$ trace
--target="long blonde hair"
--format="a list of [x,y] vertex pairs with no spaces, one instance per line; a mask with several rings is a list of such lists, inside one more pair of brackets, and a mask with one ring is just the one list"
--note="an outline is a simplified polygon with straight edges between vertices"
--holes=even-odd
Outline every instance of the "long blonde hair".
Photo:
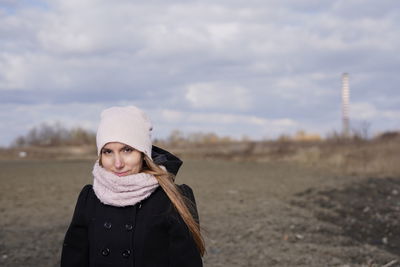
[[[175,176],[159,166],[155,163],[146,155],[142,153],[143,157],[143,161],[142,172],[151,174],[155,176],[159,184],[167,195],[170,200],[182,218],[189,230],[195,242],[201,256],[205,255],[205,243],[200,230],[200,225],[196,221],[193,216],[190,210],[194,211],[196,207],[195,207],[193,202],[189,199],[181,194],[180,189],[175,185],[174,180]],[[100,152],[99,163],[101,167],[102,165],[101,154]]]
[[194,240],[202,257],[205,253],[205,243],[200,231],[200,227],[194,218],[190,210],[195,209],[194,204],[191,200],[186,197],[182,195],[179,189],[174,182],[174,175],[168,172],[155,163],[146,155],[144,155],[144,161],[143,172],[151,174],[155,176],[159,184],[167,195],[170,200],[180,215],[187,226]]

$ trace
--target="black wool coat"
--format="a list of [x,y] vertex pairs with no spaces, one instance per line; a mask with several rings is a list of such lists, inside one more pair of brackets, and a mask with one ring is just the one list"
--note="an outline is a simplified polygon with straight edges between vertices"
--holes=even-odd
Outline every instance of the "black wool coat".
[[[71,223],[67,231],[64,241],[61,258],[61,267],[167,267],[202,267],[202,261],[199,251],[186,225],[161,187],[157,188],[148,198],[133,206],[117,207],[103,204],[96,196],[91,185],[86,185],[82,190],[79,196]],[[168,171],[176,174],[182,162],[171,154],[157,147],[153,147],[153,159],[156,163],[164,165]],[[185,197],[193,203],[191,211],[195,219],[198,220],[198,216],[192,189],[186,185],[180,185],[179,187]]]

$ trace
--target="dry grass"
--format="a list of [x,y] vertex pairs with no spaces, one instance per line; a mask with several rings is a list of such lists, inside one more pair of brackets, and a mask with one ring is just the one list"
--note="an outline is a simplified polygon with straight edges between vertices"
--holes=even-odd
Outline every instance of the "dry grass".
[[[291,140],[263,141],[259,142],[251,141],[222,142],[208,143],[193,143],[183,142],[171,144],[165,143],[159,145],[185,159],[222,159],[230,161],[284,162],[294,162],[317,167],[329,168],[339,173],[358,175],[372,175],[376,177],[389,176],[400,176],[400,166],[399,162],[400,148],[400,136],[389,138],[376,138],[372,140],[352,139],[335,139],[320,141],[295,141]],[[0,149],[0,160],[21,159],[92,159],[96,159],[96,149],[94,145],[83,145],[81,146],[39,147],[31,147],[7,149]],[[26,152],[26,157],[19,157],[22,151]]]
[[355,175],[372,175],[376,177],[383,176],[400,176],[400,137],[385,139],[363,140],[359,139],[351,140],[334,140],[302,142],[286,140],[282,141],[256,142],[239,142],[227,144],[213,144],[191,145],[170,147],[170,149],[183,157],[196,158],[219,158],[228,160],[241,161],[276,162],[276,161],[295,162],[318,167],[331,168],[336,172]]
[[21,159],[19,160],[50,159],[60,160],[69,159],[96,159],[96,147],[89,145],[82,145],[80,146],[49,146],[43,147],[37,146],[33,146],[18,148],[14,148],[6,149],[4,148],[0,149],[0,160],[10,160]]

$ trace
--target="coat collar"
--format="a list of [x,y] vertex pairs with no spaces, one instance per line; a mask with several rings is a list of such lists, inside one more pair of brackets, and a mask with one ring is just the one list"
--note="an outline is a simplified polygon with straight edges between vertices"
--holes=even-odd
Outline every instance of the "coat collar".
[[175,175],[176,176],[178,172],[178,171],[181,166],[183,162],[176,156],[169,152],[165,150],[153,145],[152,148],[152,158],[155,163],[159,165],[164,165],[168,172],[169,172]]

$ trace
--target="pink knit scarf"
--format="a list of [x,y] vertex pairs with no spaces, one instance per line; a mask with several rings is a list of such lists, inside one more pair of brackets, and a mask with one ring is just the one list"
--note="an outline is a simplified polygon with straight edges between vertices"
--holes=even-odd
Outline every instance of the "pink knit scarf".
[[102,168],[97,161],[95,164],[92,172],[94,177],[93,188],[96,195],[102,203],[109,205],[120,207],[134,205],[137,203],[150,196],[151,194],[159,185],[156,179],[153,175],[145,173],[139,173],[126,176],[120,177]]

